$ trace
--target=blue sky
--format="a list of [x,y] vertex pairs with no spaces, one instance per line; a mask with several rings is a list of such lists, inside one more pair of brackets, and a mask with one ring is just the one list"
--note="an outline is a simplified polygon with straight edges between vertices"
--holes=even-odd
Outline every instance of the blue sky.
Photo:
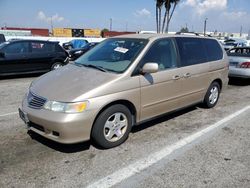
[[[52,17],[54,27],[85,28],[109,28],[109,21],[111,17],[113,21],[113,30],[128,30],[132,31],[145,30],[155,30],[155,0],[132,0],[128,1],[116,0],[109,0],[105,1],[97,0],[27,0],[0,0],[0,26],[6,25],[10,27],[33,27],[50,28],[50,21]],[[179,31],[181,27],[187,25],[190,30],[198,31],[202,31],[203,27],[204,19],[208,18],[207,30],[212,31],[216,30],[224,32],[239,32],[242,25],[243,29],[243,32],[247,33],[250,29],[250,0],[181,0],[181,1],[177,8],[170,25],[170,31]]]

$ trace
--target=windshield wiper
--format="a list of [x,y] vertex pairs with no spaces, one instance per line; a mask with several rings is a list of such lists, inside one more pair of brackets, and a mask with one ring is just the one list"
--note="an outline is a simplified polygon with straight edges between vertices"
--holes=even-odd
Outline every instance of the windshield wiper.
[[86,64],[82,64],[82,66],[93,68],[104,72],[106,72],[108,71],[104,68],[100,66],[96,66],[91,64],[87,64],[86,66]]

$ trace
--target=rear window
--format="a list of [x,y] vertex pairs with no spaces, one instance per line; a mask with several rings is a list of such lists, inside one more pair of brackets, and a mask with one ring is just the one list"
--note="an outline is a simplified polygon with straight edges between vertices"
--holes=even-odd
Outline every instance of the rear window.
[[207,62],[206,51],[205,47],[201,39],[197,38],[181,38],[177,37],[176,40],[180,55],[181,61],[181,65],[184,66],[188,66]]
[[240,55],[238,56],[243,55],[248,55],[249,57],[250,53],[250,48],[235,48],[230,50],[226,53],[229,55],[237,55],[235,56]]
[[212,39],[205,39],[203,40],[207,53],[207,57],[208,61],[215,61],[219,60],[223,58],[223,52],[219,44],[216,40]]

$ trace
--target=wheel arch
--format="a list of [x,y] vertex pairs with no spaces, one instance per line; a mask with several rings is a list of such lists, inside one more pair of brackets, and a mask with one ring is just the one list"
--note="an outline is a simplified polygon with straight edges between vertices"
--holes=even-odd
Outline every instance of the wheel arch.
[[107,104],[103,107],[101,109],[97,114],[94,120],[92,125],[91,132],[92,133],[93,128],[96,121],[99,115],[105,110],[110,107],[114,105],[119,104],[126,106],[130,111],[132,115],[132,126],[136,124],[136,122],[137,112],[135,107],[133,103],[127,100],[120,99],[122,100],[117,100],[109,103]]
[[211,84],[210,85],[215,82],[217,82],[219,85],[221,90],[223,86],[223,83],[221,79],[219,78],[215,79],[211,82]]
[[63,59],[61,58],[56,58],[52,59],[52,65],[58,62],[59,64],[59,62],[63,64],[65,64]]

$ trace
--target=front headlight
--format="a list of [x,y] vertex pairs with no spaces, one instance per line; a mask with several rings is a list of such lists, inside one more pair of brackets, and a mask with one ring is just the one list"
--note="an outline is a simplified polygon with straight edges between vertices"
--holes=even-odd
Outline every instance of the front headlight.
[[87,101],[71,103],[67,103],[52,101],[47,101],[44,106],[44,109],[50,110],[55,112],[72,113],[79,113],[84,111],[87,107],[88,103]]

